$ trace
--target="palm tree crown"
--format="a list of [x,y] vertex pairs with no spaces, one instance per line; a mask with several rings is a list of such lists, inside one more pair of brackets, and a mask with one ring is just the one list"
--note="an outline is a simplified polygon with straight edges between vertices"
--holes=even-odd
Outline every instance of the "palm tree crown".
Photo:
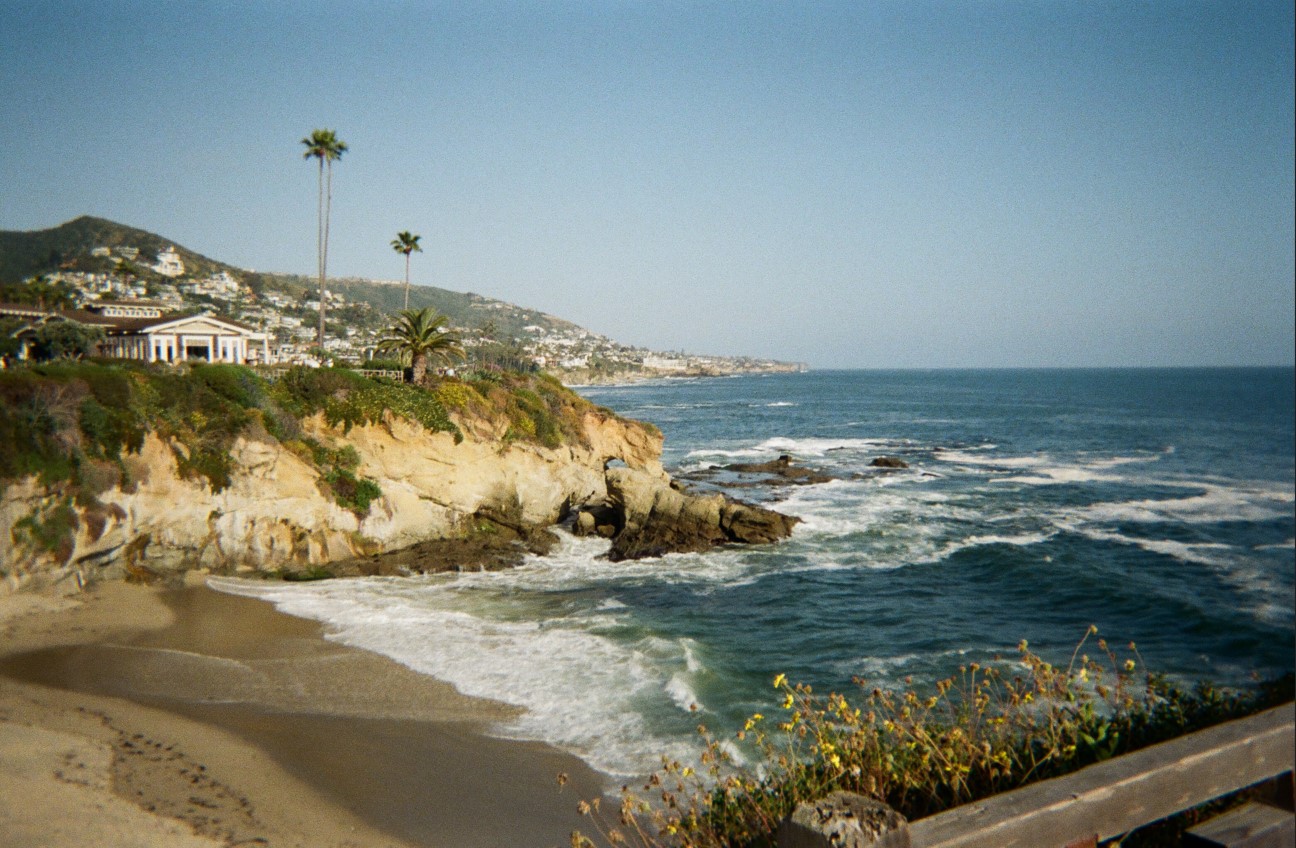
[[312,131],[311,135],[302,139],[301,143],[306,146],[307,150],[303,155],[305,159],[316,158],[323,160],[338,160],[348,149],[347,144],[338,138],[335,131],[327,129],[317,129]]
[[410,256],[412,252],[423,252],[419,244],[421,236],[406,231],[398,232],[396,239],[391,242],[392,248],[397,252],[405,255],[405,276],[404,308],[409,309],[410,263]]
[[[325,321],[325,286],[329,223],[331,208],[331,174],[332,162],[341,158],[348,148],[347,144],[339,139],[332,129],[317,129],[300,141],[307,148],[303,155],[304,159],[317,158],[319,163],[319,208],[317,242],[320,308],[318,336],[317,342],[322,349],[324,343]],[[325,168],[327,162],[327,206],[325,200]]]
[[413,372],[412,378],[414,383],[421,383],[425,378],[429,360],[438,359],[448,361],[465,357],[459,333],[448,328],[449,318],[430,307],[419,310],[406,309],[399,312],[397,322],[387,330],[387,335],[378,343],[377,350],[383,353],[395,353],[409,358]]

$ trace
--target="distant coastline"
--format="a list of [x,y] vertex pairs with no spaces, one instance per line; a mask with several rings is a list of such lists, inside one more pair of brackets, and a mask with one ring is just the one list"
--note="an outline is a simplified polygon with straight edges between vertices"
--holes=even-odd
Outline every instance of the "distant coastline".
[[[151,316],[172,318],[204,311],[257,333],[265,360],[274,365],[318,363],[322,359],[359,367],[376,356],[376,347],[396,313],[404,306],[403,287],[388,280],[347,277],[329,278],[324,295],[329,312],[337,317],[326,326],[321,356],[315,329],[320,306],[318,281],[306,275],[249,271],[203,256],[165,237],[103,219],[86,216],[40,231],[0,231],[0,322],[26,317],[38,303],[44,313],[75,320],[86,310],[101,311],[110,305],[123,315],[151,308]],[[643,377],[770,373],[804,370],[806,365],[750,356],[721,356],[659,351],[626,344],[553,315],[481,294],[414,284],[409,287],[409,308],[435,308],[460,334],[468,358],[464,368],[541,369],[570,382],[601,384]]]

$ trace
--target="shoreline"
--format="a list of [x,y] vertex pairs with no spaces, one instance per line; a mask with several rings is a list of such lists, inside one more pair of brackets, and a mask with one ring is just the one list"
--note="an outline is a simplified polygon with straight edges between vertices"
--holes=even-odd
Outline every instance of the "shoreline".
[[[363,848],[414,846],[547,846],[569,844],[571,830],[590,827],[576,812],[577,801],[602,795],[607,779],[574,757],[539,743],[499,740],[486,734],[491,724],[516,713],[513,707],[461,695],[450,685],[412,671],[384,657],[327,641],[319,624],[278,612],[270,603],[197,586],[169,590],[106,582],[73,599],[27,593],[0,598],[0,781],[0,824],[21,846],[136,845],[148,848],[245,844]],[[568,787],[557,786],[559,772],[569,775]]]

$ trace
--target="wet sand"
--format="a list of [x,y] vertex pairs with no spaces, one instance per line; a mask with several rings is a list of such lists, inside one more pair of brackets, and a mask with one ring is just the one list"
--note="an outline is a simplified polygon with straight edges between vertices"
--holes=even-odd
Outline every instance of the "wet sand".
[[[327,642],[317,624],[278,613],[267,603],[196,587],[164,591],[117,583],[98,586],[75,603],[23,595],[0,599],[0,830],[18,835],[16,845],[118,845],[433,846],[545,846],[570,844],[570,831],[589,824],[575,813],[576,801],[600,794],[606,780],[578,760],[544,745],[495,739],[485,734],[491,724],[513,714],[506,705],[463,696],[447,684],[422,676],[382,657]],[[70,792],[90,807],[85,815],[39,812],[44,800]],[[150,820],[98,835],[93,829],[116,821],[100,807]],[[10,784],[34,787],[43,782],[53,791],[6,794]],[[50,820],[68,831],[64,842],[54,837]],[[557,786],[559,772],[569,775],[568,787]]]

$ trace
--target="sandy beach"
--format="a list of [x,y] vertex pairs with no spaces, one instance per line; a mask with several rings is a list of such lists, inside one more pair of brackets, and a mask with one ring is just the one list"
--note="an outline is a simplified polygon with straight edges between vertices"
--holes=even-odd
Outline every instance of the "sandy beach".
[[[310,848],[397,848],[401,846],[545,846],[570,844],[570,831],[583,825],[575,804],[601,793],[606,779],[570,756],[544,745],[493,739],[484,731],[511,712],[506,705],[472,698],[379,656],[327,642],[317,624],[278,613],[266,602],[222,594],[198,585],[170,590],[107,582],[73,598],[25,593],[0,599],[0,843],[7,848],[66,848],[89,845],[138,846],[142,848],[253,845]],[[560,790],[557,774],[568,774],[569,784]]]

